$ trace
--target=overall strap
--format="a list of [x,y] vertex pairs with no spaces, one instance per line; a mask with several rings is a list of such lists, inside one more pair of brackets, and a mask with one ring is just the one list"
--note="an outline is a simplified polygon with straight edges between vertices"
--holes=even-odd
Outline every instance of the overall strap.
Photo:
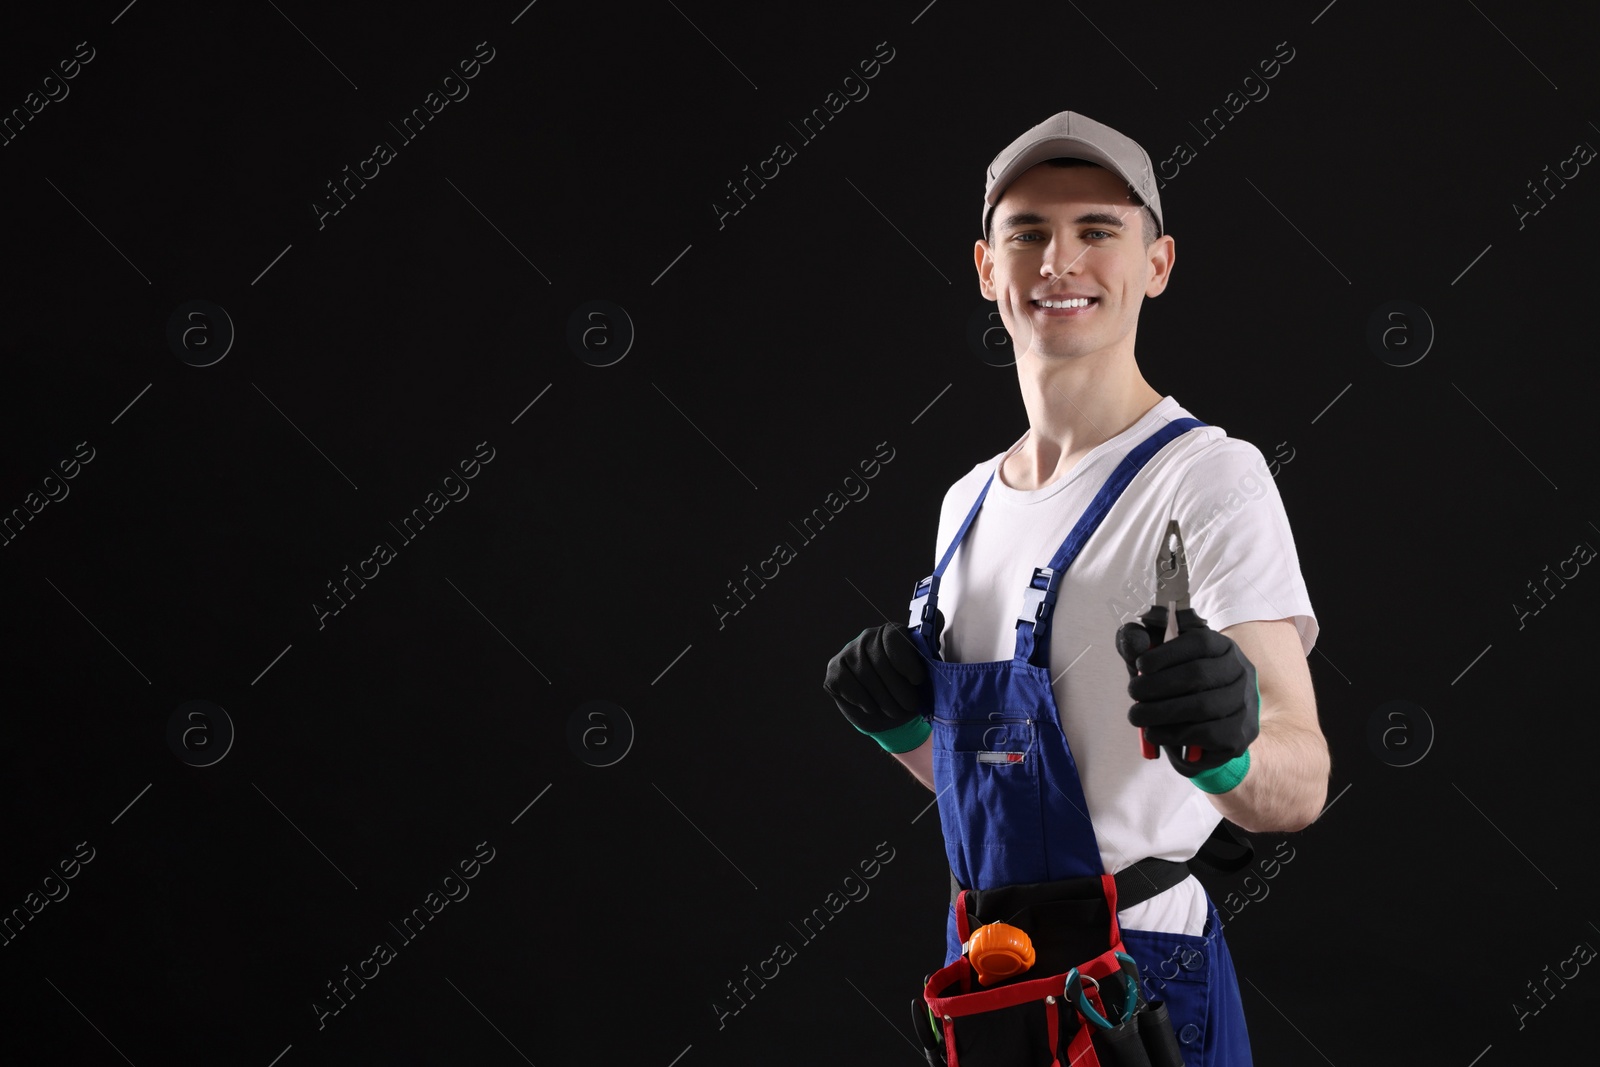
[[1042,667],[1048,667],[1049,629],[1062,577],[1127,487],[1154,455],[1173,439],[1197,427],[1208,425],[1194,418],[1182,418],[1169,421],[1126,454],[1104,483],[1057,550],[1047,566],[1035,569],[1028,587],[1024,591],[1024,606],[1016,624],[1017,631],[1015,659]]
[[[996,475],[992,472],[937,565],[934,572],[917,583],[910,604],[909,628],[920,635],[932,635],[934,631],[933,623],[937,604],[938,585],[945,571],[976,517]],[[927,650],[936,658],[939,651],[937,647],[931,647]]]

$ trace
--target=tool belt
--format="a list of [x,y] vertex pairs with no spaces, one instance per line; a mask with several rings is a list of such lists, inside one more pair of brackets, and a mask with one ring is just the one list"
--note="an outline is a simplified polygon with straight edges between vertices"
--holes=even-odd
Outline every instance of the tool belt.
[[965,946],[978,926],[1001,922],[1022,929],[1031,941],[1035,956],[1029,969],[981,987],[967,954],[925,979],[922,996],[912,1001],[914,1025],[931,1067],[1184,1067],[1179,1045],[1164,1003],[1143,998],[1137,965],[1127,953],[1115,924],[1115,912],[1143,902],[1187,879],[1193,865],[1218,874],[1234,873],[1253,863],[1254,847],[1224,818],[1189,863],[1146,858],[1115,874],[979,890],[965,890],[951,871],[951,892],[960,940]]
[[1149,858],[1114,876],[1087,877],[974,891],[956,888],[956,920],[959,937],[965,946],[979,926],[1001,922],[1024,931],[1033,945],[1032,967],[981,987],[968,953],[927,978],[921,1000],[912,1003],[915,1026],[932,1067],[1161,1067],[1184,1067],[1178,1042],[1164,1004],[1143,998],[1137,965],[1126,952],[1114,919],[1115,910],[1146,899],[1188,877],[1188,865]]

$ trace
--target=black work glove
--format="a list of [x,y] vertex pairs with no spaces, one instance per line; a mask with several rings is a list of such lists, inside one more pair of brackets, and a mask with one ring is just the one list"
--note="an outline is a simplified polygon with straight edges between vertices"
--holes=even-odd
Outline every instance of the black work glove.
[[[823,686],[849,722],[859,731],[871,737],[890,753],[902,753],[920,746],[932,730],[922,715],[931,705],[931,689],[923,653],[915,643],[909,626],[902,623],[890,623],[864,630],[829,661]],[[936,609],[932,645],[936,648],[943,625],[943,614]]]
[[[1128,712],[1129,723],[1143,728],[1146,740],[1165,749],[1169,762],[1182,774],[1190,779],[1241,758],[1259,734],[1260,695],[1256,669],[1233,640],[1213,630],[1191,608],[1177,610],[1178,633],[1172,640],[1152,647],[1166,632],[1168,608],[1157,604],[1138,621],[1123,625],[1116,633],[1116,646],[1131,675],[1127,693],[1137,701]],[[1183,746],[1198,746],[1203,756],[1193,763],[1183,759]],[[1243,761],[1230,770],[1236,774],[1228,788],[1237,783],[1248,763]],[[1195,783],[1210,792],[1224,792],[1206,786],[1220,775]]]

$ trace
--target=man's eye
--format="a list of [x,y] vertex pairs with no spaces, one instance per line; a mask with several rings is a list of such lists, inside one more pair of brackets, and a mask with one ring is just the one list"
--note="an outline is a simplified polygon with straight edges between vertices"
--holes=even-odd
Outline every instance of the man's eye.
[[[1098,239],[1116,236],[1112,232],[1098,229],[1085,232],[1085,236],[1091,239]],[[1041,235],[1033,232],[1015,234],[1011,240],[1018,241],[1022,241],[1026,238],[1041,238]]]

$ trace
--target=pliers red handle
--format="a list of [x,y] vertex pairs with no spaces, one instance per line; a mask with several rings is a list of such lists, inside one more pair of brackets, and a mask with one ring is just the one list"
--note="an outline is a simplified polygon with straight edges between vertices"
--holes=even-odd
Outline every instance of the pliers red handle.
[[[1140,727],[1140,734],[1141,751],[1143,758],[1153,760],[1158,758],[1160,754],[1157,746],[1146,738],[1144,728]],[[1197,762],[1202,758],[1203,750],[1198,746],[1184,745],[1182,755],[1184,760],[1191,763]]]
[[[1163,643],[1167,635],[1169,612],[1166,606],[1157,604],[1141,620],[1143,627],[1150,636],[1152,648]],[[1143,758],[1153,760],[1158,758],[1160,754],[1158,746],[1148,740],[1145,735],[1145,729],[1141,726],[1140,734],[1141,751]],[[1182,757],[1187,762],[1198,762],[1202,757],[1203,750],[1198,746],[1183,746]]]

